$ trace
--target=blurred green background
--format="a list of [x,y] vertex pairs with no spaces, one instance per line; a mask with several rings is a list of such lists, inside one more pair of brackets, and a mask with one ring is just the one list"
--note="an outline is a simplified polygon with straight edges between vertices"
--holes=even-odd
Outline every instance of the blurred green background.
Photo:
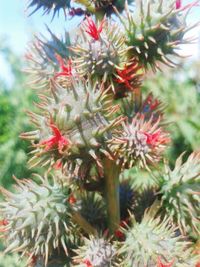
[[9,74],[12,78],[12,83],[11,87],[2,77],[0,80],[0,184],[8,188],[11,184],[13,180],[12,178],[13,174],[17,177],[28,177],[32,171],[29,170],[26,164],[30,150],[27,143],[19,138],[20,132],[27,131],[30,127],[26,111],[32,104],[35,99],[35,93],[29,88],[27,86],[25,79],[26,75],[22,71],[22,58],[14,53],[6,40],[7,39],[0,38],[0,55],[9,67]]

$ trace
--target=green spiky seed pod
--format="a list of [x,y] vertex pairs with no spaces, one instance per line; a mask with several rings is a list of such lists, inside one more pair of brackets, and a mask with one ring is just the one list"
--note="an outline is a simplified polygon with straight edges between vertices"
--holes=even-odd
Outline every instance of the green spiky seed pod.
[[53,12],[53,19],[57,12],[59,15],[59,13],[61,9],[64,11],[65,17],[66,15],[65,9],[70,7],[71,0],[30,0],[28,8],[30,8],[35,7],[35,8],[31,13],[30,15],[34,14],[34,13],[40,9],[43,9],[43,14],[49,14],[52,10]]
[[192,229],[193,233],[200,234],[200,222],[199,218],[200,212],[200,158],[200,153],[192,153],[188,158],[186,162],[183,163],[183,154],[177,160],[175,166],[173,170],[166,166],[166,172],[162,179],[161,185],[162,203],[162,207],[165,211],[179,226],[182,231],[187,233]]
[[32,256],[43,256],[46,265],[49,257],[54,249],[61,248],[64,250],[67,255],[67,243],[70,238],[70,228],[72,224],[70,220],[70,205],[68,201],[69,194],[67,189],[63,188],[63,186],[54,181],[51,183],[46,179],[41,178],[41,185],[31,180],[16,180],[17,182],[16,193],[9,192],[4,189],[0,189],[5,197],[5,202],[0,203],[2,217],[9,221],[5,231],[7,246],[5,252],[23,252],[23,254],[28,254]]
[[[123,0],[91,0],[91,4],[96,12],[101,12],[109,16],[110,15],[114,12],[113,7],[114,5],[121,13],[124,9],[125,3],[127,1]],[[130,3],[134,2],[134,0],[128,0],[128,3]]]
[[[194,264],[190,265],[194,267],[197,259],[195,255],[192,255],[192,250],[188,247],[189,243],[183,240],[183,236],[177,236],[176,229],[175,227],[171,226],[168,219],[154,218],[152,217],[151,212],[146,212],[141,222],[142,223],[136,223],[133,217],[132,220],[132,227],[127,226],[127,228],[121,228],[126,237],[126,239],[123,243],[122,247],[120,251],[124,254],[124,259],[123,264],[128,267],[137,266],[145,267],[158,266],[164,266],[164,263],[168,264],[173,261],[174,266],[185,267],[189,266],[188,261]],[[158,261],[162,261],[163,265],[157,265]]]
[[80,204],[80,209],[79,211],[80,213],[90,224],[101,230],[105,229],[105,224],[106,216],[105,212],[106,210],[104,201],[101,196],[96,194],[97,193],[86,193],[81,197]]
[[139,193],[139,194],[143,194],[145,192],[149,190],[158,190],[159,188],[159,178],[156,179],[155,177],[159,177],[159,175],[155,172],[151,172],[150,174],[147,170],[143,169],[133,168],[131,169],[125,170],[122,174],[122,179],[126,179],[130,180],[130,182],[135,191]]
[[20,259],[20,256],[16,254],[5,255],[2,253],[0,253],[0,267],[26,267],[26,261]]
[[84,238],[84,245],[80,247],[74,252],[78,255],[74,257],[74,262],[78,264],[74,266],[78,266],[82,267],[86,265],[86,266],[99,267],[103,267],[116,266],[115,264],[115,260],[116,248],[108,241],[101,237],[101,238],[94,237],[90,237],[90,239]]
[[120,183],[119,190],[120,208],[120,216],[121,220],[125,220],[128,216],[129,218],[129,212],[133,211],[137,204],[137,193],[135,192],[134,191],[131,185],[130,181],[126,180],[124,180]]
[[122,117],[113,118],[113,113],[119,108],[115,105],[113,106],[111,99],[102,86],[92,86],[89,81],[83,81],[74,81],[69,89],[63,88],[56,83],[52,81],[52,90],[53,92],[52,97],[41,96],[43,102],[38,105],[41,110],[41,114],[36,114],[30,113],[31,119],[39,130],[34,131],[22,134],[22,138],[28,139],[34,141],[35,150],[32,152],[36,155],[30,161],[31,166],[39,164],[52,166],[59,160],[64,163],[68,159],[74,162],[76,158],[86,160],[88,165],[88,160],[94,159],[99,166],[101,165],[97,156],[98,152],[106,153],[104,148],[106,145],[106,141],[109,137],[111,133],[122,121]]
[[49,28],[47,28],[50,35],[50,39],[36,37],[36,39],[31,45],[26,55],[28,62],[28,66],[26,70],[31,76],[31,85],[37,88],[42,88],[46,87],[50,79],[54,77],[56,72],[58,72],[60,67],[59,57],[64,61],[70,57],[70,53],[68,48],[71,44],[69,34],[67,31],[62,38],[58,38],[56,35],[51,32]]
[[94,82],[97,81],[109,81],[112,86],[114,91],[113,79],[113,75],[116,73],[116,69],[120,69],[121,64],[125,64],[126,53],[127,51],[124,45],[124,38],[119,29],[117,25],[112,25],[109,20],[104,19],[97,26],[91,18],[87,18],[87,23],[84,23],[81,33],[81,38],[77,46],[72,47],[72,49],[76,55],[73,61],[77,68],[78,73],[83,76],[87,75],[91,75]]
[[187,32],[192,28],[185,25],[185,13],[176,8],[175,1],[164,0],[152,1],[140,0],[136,2],[136,9],[133,15],[126,7],[126,16],[122,17],[118,12],[118,14],[124,27],[127,45],[131,47],[130,55],[138,57],[140,63],[147,68],[150,66],[153,70],[160,69],[158,61],[168,65],[172,68],[175,64],[171,57],[178,56],[176,49],[181,44],[189,43],[189,40],[183,38],[186,32]]
[[146,121],[143,114],[136,114],[136,115],[129,124],[127,120],[123,125],[123,130],[119,133],[113,136],[112,140],[109,142],[110,148],[116,156],[122,163],[125,168],[130,168],[138,163],[139,167],[149,169],[149,164],[154,164],[158,162],[161,158],[161,156],[166,146],[169,142],[169,138],[167,133],[165,133],[159,125],[159,120],[153,123],[153,117]]

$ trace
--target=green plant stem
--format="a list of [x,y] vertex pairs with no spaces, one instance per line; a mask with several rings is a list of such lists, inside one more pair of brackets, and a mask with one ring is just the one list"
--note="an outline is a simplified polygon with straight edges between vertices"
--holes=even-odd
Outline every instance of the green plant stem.
[[94,13],[95,12],[95,8],[94,10],[93,6],[89,0],[75,0],[75,2],[80,4],[86,7],[86,8],[89,12]]
[[105,185],[105,191],[104,189],[107,209],[108,226],[110,234],[113,234],[118,227],[119,227],[120,219],[120,213],[119,192],[119,182],[120,166],[116,165],[115,161],[106,158],[104,161],[104,165]]
[[96,230],[91,224],[87,222],[85,218],[83,217],[82,216],[79,212],[75,211],[73,211],[72,214],[72,220],[80,226],[87,234],[92,235],[97,235],[97,231]]
[[135,112],[138,112],[140,110],[142,103],[142,95],[141,88],[138,88],[134,89],[134,95],[135,103],[134,101],[135,105]]

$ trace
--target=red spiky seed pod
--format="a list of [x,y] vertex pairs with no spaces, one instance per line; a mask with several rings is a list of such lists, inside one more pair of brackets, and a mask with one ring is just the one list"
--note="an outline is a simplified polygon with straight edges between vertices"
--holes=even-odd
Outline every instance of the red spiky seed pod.
[[104,18],[101,22],[96,24],[91,18],[87,18],[87,22],[83,23],[82,30],[81,38],[77,45],[72,48],[74,54],[73,61],[79,74],[83,76],[88,76],[92,78],[95,83],[95,81],[104,82],[110,82],[114,92],[113,78],[113,74],[115,74],[117,69],[124,69],[119,66],[124,64],[126,60],[126,48],[124,45],[124,38],[119,29],[116,25],[112,24],[108,20]]
[[153,117],[146,121],[144,115],[140,114],[136,114],[136,115],[129,124],[129,121],[123,122],[123,128],[118,135],[113,135],[112,141],[109,141],[109,145],[111,150],[116,156],[120,162],[122,162],[123,166],[128,168],[133,167],[137,162],[141,168],[145,168],[149,170],[149,165],[158,163],[161,158],[162,154],[170,140],[168,134],[159,126],[160,122],[159,118],[154,124],[153,122]]

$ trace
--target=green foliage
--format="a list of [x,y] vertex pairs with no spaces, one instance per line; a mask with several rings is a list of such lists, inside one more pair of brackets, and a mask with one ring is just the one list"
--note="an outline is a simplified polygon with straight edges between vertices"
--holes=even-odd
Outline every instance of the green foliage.
[[[167,122],[171,122],[168,127],[172,141],[171,149],[169,152],[169,156],[170,162],[174,162],[177,157],[183,152],[186,151],[189,153],[193,150],[198,150],[200,143],[200,137],[199,133],[200,129],[199,119],[200,115],[200,111],[199,107],[200,103],[200,96],[198,90],[198,75],[197,77],[198,70],[198,66],[197,62],[192,62],[194,63],[188,65],[184,65],[180,64],[180,66],[175,73],[172,71],[165,69],[163,73],[159,73],[155,76],[148,77],[145,81],[143,85],[143,91],[148,92],[150,88],[155,97],[159,97],[163,103],[166,103],[165,118],[167,118]],[[193,69],[193,72],[190,71]]]
[[0,184],[4,185],[5,187],[9,187],[12,182],[12,175],[14,174],[20,177],[27,176],[31,175],[25,163],[27,159],[27,154],[29,151],[28,145],[18,137],[22,131],[30,129],[30,126],[28,126],[28,121],[27,117],[25,113],[26,110],[34,99],[33,94],[30,90],[26,88],[24,74],[21,72],[22,68],[22,62],[20,57],[14,54],[9,46],[3,39],[0,48],[0,52],[4,59],[6,63],[10,68],[10,76],[14,78],[13,83],[11,89],[4,81],[0,81]]
[[5,255],[2,253],[0,253],[0,267],[26,267],[25,261],[20,259],[19,255],[16,254],[10,255],[9,254]]

